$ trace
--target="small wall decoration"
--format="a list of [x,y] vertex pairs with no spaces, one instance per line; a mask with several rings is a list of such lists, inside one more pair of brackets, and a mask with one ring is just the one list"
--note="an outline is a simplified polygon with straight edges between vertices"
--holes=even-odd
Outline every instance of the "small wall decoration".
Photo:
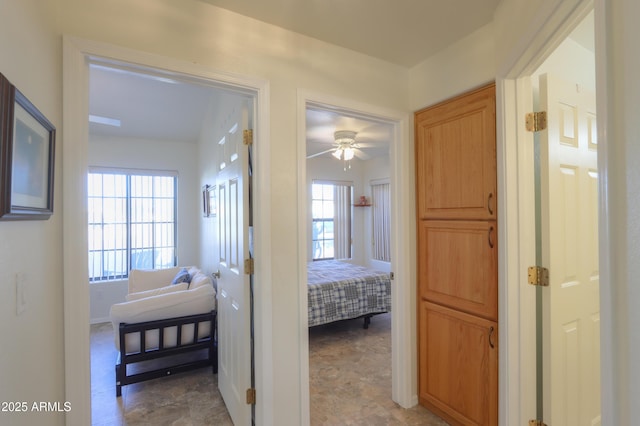
[[0,220],[47,220],[53,213],[54,168],[55,156],[55,128],[33,104],[14,86],[8,81],[4,75],[0,74]]
[[209,201],[209,216],[212,217],[216,217],[217,213],[217,205],[216,190],[216,186],[214,185],[209,185],[208,187],[209,195],[208,199]]
[[210,213],[210,204],[209,199],[210,195],[209,191],[210,185],[207,184],[202,187],[202,196],[203,216],[205,217],[209,217]]
[[204,217],[215,217],[217,214],[216,186],[207,184],[202,187],[203,214]]

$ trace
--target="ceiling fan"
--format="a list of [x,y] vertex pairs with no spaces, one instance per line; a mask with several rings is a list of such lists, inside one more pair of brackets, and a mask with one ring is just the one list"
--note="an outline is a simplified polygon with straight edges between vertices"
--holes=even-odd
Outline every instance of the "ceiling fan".
[[345,170],[351,167],[350,162],[357,153],[359,157],[363,157],[367,155],[359,150],[360,146],[355,139],[358,132],[347,130],[334,131],[334,143],[332,148],[307,156],[308,159],[320,156],[329,152],[337,159],[345,161]]

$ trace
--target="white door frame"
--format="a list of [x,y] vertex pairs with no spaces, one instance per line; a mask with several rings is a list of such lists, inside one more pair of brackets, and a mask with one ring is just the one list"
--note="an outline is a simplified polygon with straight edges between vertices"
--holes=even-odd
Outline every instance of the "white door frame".
[[[298,251],[301,255],[298,267],[298,282],[307,283],[307,269],[306,256],[308,243],[307,224],[306,148],[306,108],[312,106],[339,113],[344,113],[361,118],[387,123],[393,126],[394,140],[390,141],[391,202],[393,207],[392,218],[392,270],[396,274],[392,284],[392,399],[406,409],[417,404],[417,380],[415,256],[415,219],[413,147],[411,126],[413,117],[407,113],[374,106],[351,100],[299,89],[297,106],[298,222]],[[299,298],[300,308],[300,384],[303,422],[309,423],[309,361],[308,338],[308,304],[306,287],[300,286]]]
[[[601,328],[609,327],[612,309],[609,294],[610,280],[608,255],[604,249],[608,244],[608,229],[604,226],[607,213],[604,207],[607,189],[607,182],[605,125],[607,118],[605,113],[606,79],[603,72],[604,56],[604,8],[602,0],[564,0],[541,8],[529,22],[538,23],[513,46],[527,46],[525,50],[516,48],[498,70],[497,76],[498,162],[499,222],[500,235],[499,246],[500,365],[499,372],[500,411],[499,420],[501,425],[526,424],[536,416],[535,363],[535,289],[527,284],[526,269],[535,263],[535,236],[533,166],[533,135],[524,131],[524,115],[531,110],[533,104],[529,77],[590,10],[595,9],[596,67],[598,71],[596,81],[598,128],[598,165],[600,180],[599,208],[601,308]],[[612,376],[611,349],[606,336],[612,334],[603,330],[601,334],[602,424],[612,424],[611,410],[613,406],[611,384],[604,378]]]
[[[144,69],[152,69],[186,78],[192,79],[254,96],[256,116],[254,155],[254,202],[262,207],[254,217],[255,237],[255,278],[261,283],[256,288],[255,314],[257,319],[255,336],[256,358],[256,391],[263,396],[271,394],[267,389],[273,389],[272,362],[271,290],[270,220],[269,109],[269,85],[267,81],[222,72],[191,63],[102,43],[65,36],[63,40],[63,192],[63,221],[64,237],[63,247],[65,350],[65,398],[72,403],[73,409],[66,414],[66,425],[91,424],[91,401],[90,376],[87,211],[86,207],[88,158],[88,130],[89,64],[92,58],[136,65]],[[269,398],[259,398],[256,407],[256,416],[260,424],[273,424],[273,406]]]

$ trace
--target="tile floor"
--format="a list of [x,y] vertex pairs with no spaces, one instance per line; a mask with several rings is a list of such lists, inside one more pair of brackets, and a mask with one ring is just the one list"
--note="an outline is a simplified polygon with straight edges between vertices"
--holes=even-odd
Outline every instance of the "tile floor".
[[[311,425],[341,426],[345,425],[446,425],[446,423],[422,407],[403,409],[391,400],[390,333],[390,314],[375,316],[368,330],[363,329],[361,320],[348,321],[311,328],[309,333],[310,357],[310,373]],[[212,375],[210,367],[123,387],[121,399],[115,397],[115,378],[114,367],[117,354],[113,341],[113,331],[110,323],[91,325],[92,413],[93,426],[138,425],[211,425],[222,426],[233,425],[217,388],[217,375]]]

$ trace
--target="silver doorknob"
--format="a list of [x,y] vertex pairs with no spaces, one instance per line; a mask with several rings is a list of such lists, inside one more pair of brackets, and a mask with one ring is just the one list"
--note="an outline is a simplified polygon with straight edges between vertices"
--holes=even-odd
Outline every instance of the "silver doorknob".
[[217,279],[218,279],[222,276],[221,275],[219,268],[217,271],[212,273],[212,276]]

